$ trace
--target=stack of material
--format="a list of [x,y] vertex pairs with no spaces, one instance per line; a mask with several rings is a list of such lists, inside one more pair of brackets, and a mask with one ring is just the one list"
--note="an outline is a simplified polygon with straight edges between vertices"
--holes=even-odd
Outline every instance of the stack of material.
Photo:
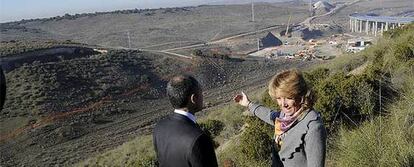
[[319,1],[317,2],[313,5],[314,15],[321,15],[326,13],[330,11],[334,8],[335,8],[335,6],[325,1]]

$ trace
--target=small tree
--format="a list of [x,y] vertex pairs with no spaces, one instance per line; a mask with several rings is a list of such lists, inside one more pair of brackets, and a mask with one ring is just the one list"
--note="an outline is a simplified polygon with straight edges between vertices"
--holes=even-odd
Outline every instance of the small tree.
[[262,121],[255,117],[245,117],[248,126],[241,136],[240,143],[242,153],[249,159],[255,161],[270,161],[271,155],[271,148],[272,140],[270,136],[269,137],[269,132],[271,135],[272,131],[272,130],[271,126],[266,124]]
[[199,49],[195,49],[194,51],[193,49],[193,54],[196,56],[203,56],[203,52]]

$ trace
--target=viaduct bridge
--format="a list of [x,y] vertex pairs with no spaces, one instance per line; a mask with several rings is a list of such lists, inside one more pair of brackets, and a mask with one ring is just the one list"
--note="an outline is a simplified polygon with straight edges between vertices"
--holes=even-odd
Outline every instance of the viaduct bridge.
[[351,32],[364,33],[368,34],[367,35],[371,34],[372,35],[377,36],[377,34],[382,35],[383,32],[393,28],[399,27],[405,24],[409,24],[414,22],[414,17],[402,17],[380,16],[375,16],[364,14],[360,14],[357,13],[349,15],[350,21],[349,19],[349,24]]

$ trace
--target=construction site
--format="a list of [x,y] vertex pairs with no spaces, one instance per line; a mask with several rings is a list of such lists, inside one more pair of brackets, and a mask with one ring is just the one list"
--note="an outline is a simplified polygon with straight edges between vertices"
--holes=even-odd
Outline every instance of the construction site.
[[[319,60],[327,60],[349,52],[355,53],[363,50],[374,42],[377,36],[381,36],[385,32],[390,29],[394,29],[414,22],[414,14],[406,13],[405,17],[395,16],[381,16],[380,14],[368,13],[354,13],[349,15],[349,30],[343,30],[336,32],[331,32],[326,35],[322,35],[322,32],[336,25],[318,23],[313,20],[334,14],[344,7],[357,2],[355,1],[342,4],[331,4],[325,1],[318,1],[313,4],[311,0],[309,3],[310,18],[300,23],[294,24],[290,23],[290,16],[286,25],[286,30],[273,31],[269,31],[267,35],[257,39],[257,49],[248,53],[248,56],[255,57],[260,57],[268,59],[284,59]],[[252,4],[252,17],[254,17],[254,10]]]

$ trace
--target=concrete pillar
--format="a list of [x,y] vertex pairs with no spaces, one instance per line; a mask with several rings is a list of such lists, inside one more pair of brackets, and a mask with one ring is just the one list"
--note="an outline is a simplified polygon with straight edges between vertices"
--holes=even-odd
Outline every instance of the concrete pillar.
[[375,23],[373,22],[371,22],[371,32],[372,30],[371,34],[374,35],[375,33]]
[[392,29],[395,29],[395,23],[392,24]]
[[352,19],[350,18],[349,22],[350,28],[349,26],[351,33],[352,31]]
[[381,36],[383,34],[384,30],[384,23],[382,22],[380,23],[381,27]]
[[354,21],[354,27],[355,25],[354,32],[356,32],[358,31],[358,20],[356,18]]
[[375,23],[374,30],[375,34],[374,32],[375,37],[377,35],[378,27],[378,22],[376,21]]
[[359,33],[362,33],[362,20],[360,20],[359,23]]
[[351,32],[354,32],[354,21],[355,20],[351,19]]
[[355,19],[355,25],[354,32],[358,32],[358,21],[359,20]]
[[366,21],[365,25],[366,23],[365,27],[365,31],[368,36],[369,32],[369,22],[367,19]]
[[358,20],[356,18],[355,23],[355,32],[358,32]]
[[385,24],[385,31],[388,31],[389,23],[387,21]]

